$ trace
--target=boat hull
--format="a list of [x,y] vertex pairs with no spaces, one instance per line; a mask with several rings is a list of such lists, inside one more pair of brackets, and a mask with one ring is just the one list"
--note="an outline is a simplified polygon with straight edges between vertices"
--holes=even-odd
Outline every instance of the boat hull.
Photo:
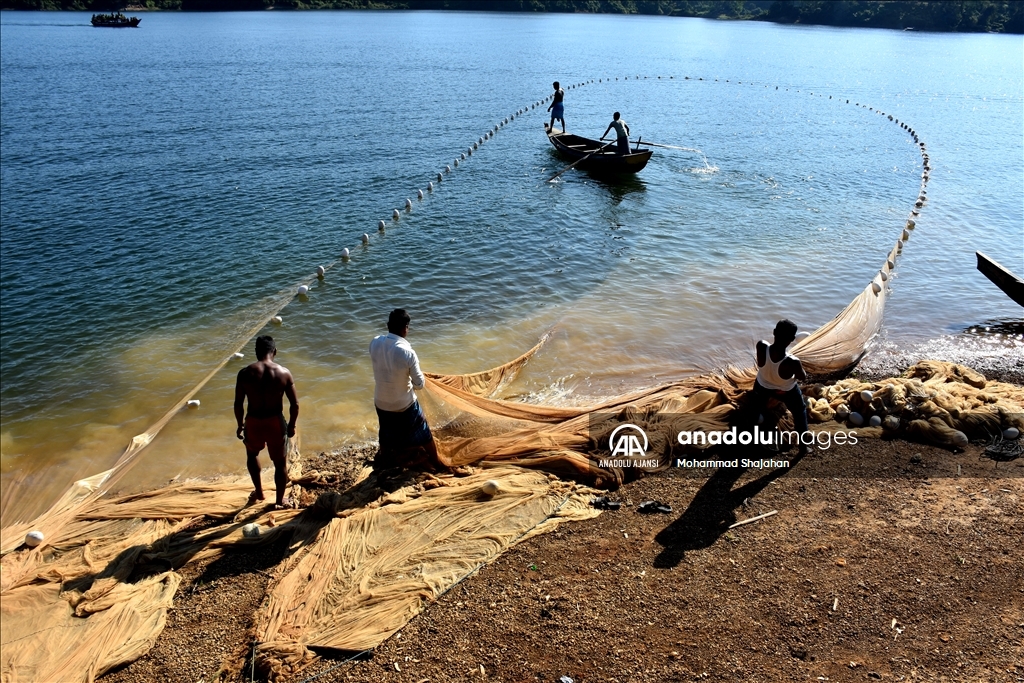
[[1024,282],[1007,269],[981,252],[976,252],[977,262],[977,269],[1019,305],[1024,306]]
[[91,21],[92,26],[96,27],[115,28],[133,28],[138,27],[141,19],[133,16],[122,21],[106,21],[94,17]]
[[557,128],[548,133],[548,139],[561,156],[572,162],[579,162],[577,167],[597,174],[620,174],[637,173],[646,166],[653,153],[651,150],[636,150],[624,155],[617,153],[615,140],[609,143],[560,132]]

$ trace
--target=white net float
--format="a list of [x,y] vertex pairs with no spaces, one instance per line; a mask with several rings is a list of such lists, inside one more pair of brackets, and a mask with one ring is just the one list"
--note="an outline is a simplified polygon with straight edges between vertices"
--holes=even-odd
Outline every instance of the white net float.
[[42,531],[35,530],[27,532],[24,543],[29,547],[37,547],[44,541],[45,537]]
[[[350,252],[348,248],[343,248],[341,252],[341,256],[342,260],[348,260],[350,257]],[[368,240],[368,236],[366,236],[367,238],[367,242]]]
[[393,209],[392,216],[392,220],[394,221],[398,221],[400,217],[400,213],[398,209]]
[[300,296],[304,296],[308,295],[309,289],[310,288],[306,285],[301,285],[298,287],[297,294]]
[[196,399],[188,400],[186,404],[189,409],[198,409],[201,404],[200,400]]
[[368,234],[365,233],[361,235],[361,240],[364,245],[369,243],[370,239],[370,238]]
[[384,220],[379,220],[378,225],[378,230],[379,230],[383,231],[386,227]]
[[422,190],[418,190],[417,193],[417,198],[421,200],[424,198],[424,194]]
[[[321,265],[322,266],[317,266],[316,271],[317,277],[319,278],[323,278],[325,274],[325,268]],[[343,249],[343,254],[348,251],[347,250],[346,248],[344,251]]]
[[271,318],[271,322],[276,325],[280,325],[283,324],[283,318],[280,316],[274,316]]

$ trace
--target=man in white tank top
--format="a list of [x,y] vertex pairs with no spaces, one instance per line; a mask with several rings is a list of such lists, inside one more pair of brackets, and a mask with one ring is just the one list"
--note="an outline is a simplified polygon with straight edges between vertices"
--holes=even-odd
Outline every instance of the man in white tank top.
[[808,450],[802,439],[803,434],[808,431],[806,409],[798,382],[808,379],[799,359],[787,353],[786,348],[794,341],[797,331],[797,326],[786,318],[778,322],[774,330],[774,342],[770,345],[765,341],[759,341],[756,346],[756,358],[758,373],[752,390],[747,397],[746,411],[755,423],[770,399],[781,400],[787,407],[793,416],[795,429],[801,436],[799,455],[804,456]]

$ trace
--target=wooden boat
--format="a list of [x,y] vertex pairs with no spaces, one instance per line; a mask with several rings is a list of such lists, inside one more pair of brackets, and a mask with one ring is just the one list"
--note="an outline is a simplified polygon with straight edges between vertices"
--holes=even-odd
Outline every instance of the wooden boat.
[[94,14],[91,19],[91,24],[95,27],[107,27],[120,28],[129,27],[133,28],[138,26],[141,20],[137,17],[128,17],[119,12],[108,14]]
[[977,262],[977,269],[996,285],[1014,301],[1024,308],[1024,282],[1007,269],[981,252],[976,252]]
[[636,150],[624,155],[617,154],[615,139],[609,143],[562,132],[555,128],[548,131],[548,139],[558,152],[567,159],[574,162],[584,159],[577,167],[594,173],[611,174],[636,173],[644,168],[653,154],[652,150]]

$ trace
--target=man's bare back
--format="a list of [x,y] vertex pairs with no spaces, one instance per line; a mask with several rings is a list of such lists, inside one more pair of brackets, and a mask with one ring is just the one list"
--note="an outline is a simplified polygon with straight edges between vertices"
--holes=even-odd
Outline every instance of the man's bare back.
[[295,404],[293,377],[288,369],[270,360],[262,360],[253,363],[239,371],[236,385],[243,391],[248,403],[247,416],[257,418],[273,417],[283,413],[283,398],[288,392],[290,403]]
[[[247,454],[247,467],[254,485],[253,500],[264,500],[258,456],[265,446],[275,467],[276,502],[280,506],[284,504],[284,492],[287,485],[285,439],[294,437],[299,408],[293,377],[288,369],[274,362],[276,346],[271,336],[262,336],[257,339],[256,345],[257,361],[239,371],[236,382],[234,409],[237,425],[236,436],[244,442]],[[284,425],[283,396],[289,397],[289,422]],[[248,414],[244,409],[248,400]]]

